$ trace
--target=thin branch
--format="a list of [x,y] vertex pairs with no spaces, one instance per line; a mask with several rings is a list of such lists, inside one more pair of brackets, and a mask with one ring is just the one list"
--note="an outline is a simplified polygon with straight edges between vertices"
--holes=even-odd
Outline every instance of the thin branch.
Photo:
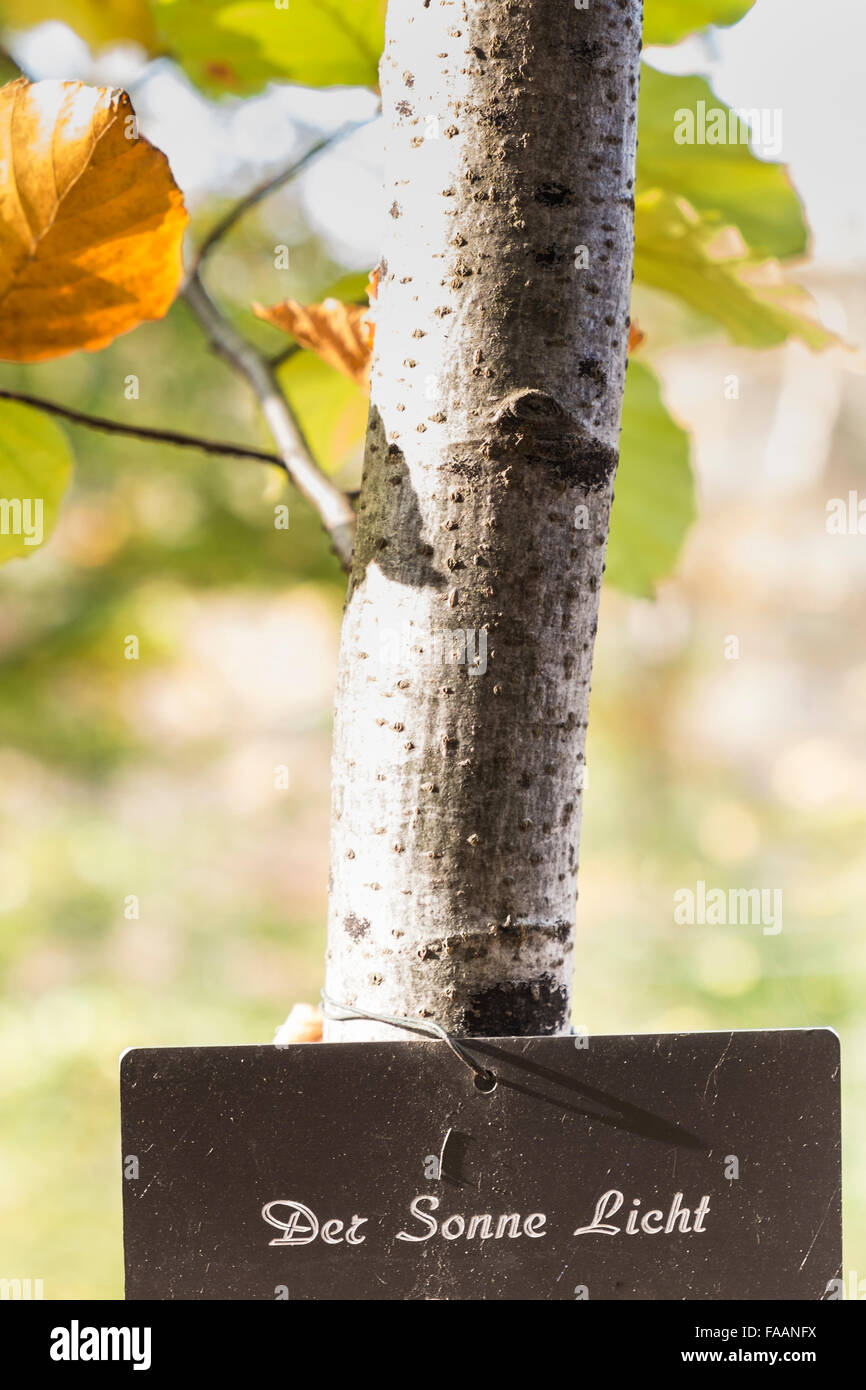
[[356,518],[350,499],[318,467],[291,408],[279,385],[272,366],[252,344],[240,335],[212,301],[197,271],[192,271],[182,292],[189,307],[201,325],[214,351],[247,381],[256,396],[286,471],[296,486],[316,509],[344,569],[349,570],[352,555]]
[[248,211],[271,194],[289,182],[322,152],[371,122],[375,117],[369,117],[363,120],[345,125],[332,134],[323,137],[311,146],[300,159],[274,176],[255,187],[232,207],[211,229],[205,236],[193,258],[189,276],[190,280],[199,272],[204,261],[217,244]]
[[290,342],[281,350],[268,359],[270,367],[275,370],[302,350],[301,345],[297,342]]
[[161,442],[174,446],[191,448],[211,454],[252,459],[278,467],[289,474],[284,459],[274,454],[240,445],[229,444],[181,432],[133,425],[78,411],[54,402],[22,392],[0,389],[0,399],[28,405],[76,424],[108,433],[135,438],[142,441]]
[[181,293],[204,331],[212,347],[253,389],[278,450],[278,455],[170,431],[131,426],[92,416],[22,393],[0,391],[0,399],[17,400],[82,425],[137,438],[202,449],[207,452],[250,458],[280,466],[317,511],[343,568],[350,569],[356,520],[351,500],[317,466],[296,417],[276,378],[275,368],[299,349],[292,343],[270,362],[238,333],[213,302],[198,273],[205,258],[224,235],[253,206],[289,180],[324,149],[370,122],[371,118],[344,127],[315,144],[299,161],[250,192],[207,235],[196,254]]

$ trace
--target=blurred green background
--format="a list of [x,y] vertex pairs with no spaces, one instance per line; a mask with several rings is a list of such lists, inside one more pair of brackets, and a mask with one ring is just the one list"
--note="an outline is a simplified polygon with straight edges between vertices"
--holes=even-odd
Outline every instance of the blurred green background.
[[[69,429],[77,467],[55,534],[39,552],[0,570],[0,1275],[43,1278],[46,1298],[122,1296],[117,1057],[129,1045],[268,1041],[293,1002],[316,999],[323,973],[331,703],[344,583],[314,517],[268,468]],[[846,1270],[866,1275],[864,938],[861,927],[866,871],[866,536],[827,533],[826,502],[861,486],[866,413],[857,361],[835,350],[815,357],[795,343],[769,353],[736,349],[645,290],[635,308],[670,409],[693,433],[701,512],[676,571],[652,602],[605,592],[593,688],[581,863],[575,1023],[593,1033],[831,1025],[842,1034],[846,1145]],[[194,95],[170,64],[122,48],[95,56],[58,24],[16,38],[15,56],[32,71],[129,85],[146,132],[167,150],[193,208],[192,242],[227,205],[222,169],[238,192],[324,129],[372,112],[368,95],[263,97],[255,126]],[[208,282],[223,306],[267,350],[279,351],[280,336],[251,318],[250,300],[314,299],[341,281],[352,295],[375,256],[377,177],[374,134],[248,216],[213,260]],[[33,369],[0,365],[0,382],[105,415],[269,447],[253,404],[179,303],[162,323],[145,325],[97,356],[81,354]],[[321,370],[304,357],[283,368],[313,438],[348,487],[357,480],[364,401],[346,385],[335,402]],[[782,889],[785,928],[675,926],[672,895],[702,878],[710,885]],[[829,320],[854,344],[866,337],[866,280],[861,259],[827,239],[805,276]],[[274,529],[274,505],[290,504],[290,530]],[[290,270],[274,268],[276,245],[290,246]],[[130,373],[140,380],[137,401],[124,395]],[[139,638],[138,660],[124,657],[129,635]],[[323,212],[323,188],[343,209]]]

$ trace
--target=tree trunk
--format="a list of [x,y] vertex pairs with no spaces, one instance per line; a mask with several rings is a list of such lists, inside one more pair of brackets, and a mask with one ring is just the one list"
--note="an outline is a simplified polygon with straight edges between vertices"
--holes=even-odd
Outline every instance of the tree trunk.
[[[462,1035],[550,1034],[569,1029],[582,775],[592,655],[616,461],[629,320],[635,141],[641,0],[507,0],[391,0],[381,72],[386,141],[386,197],[391,211],[380,276],[369,424],[356,549],[344,619],[336,702],[327,992],[361,1010],[429,1018]],[[386,1024],[328,1022],[327,1038],[398,1037]]]

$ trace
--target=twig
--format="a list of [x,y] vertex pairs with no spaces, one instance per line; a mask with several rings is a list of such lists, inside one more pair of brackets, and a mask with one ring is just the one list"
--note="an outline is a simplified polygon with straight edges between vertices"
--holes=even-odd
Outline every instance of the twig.
[[214,351],[247,381],[255,394],[284,466],[292,481],[316,509],[344,569],[348,570],[351,562],[356,518],[350,499],[317,466],[289,403],[281,390],[272,367],[254,346],[240,335],[212,301],[196,270],[188,278],[182,293],[189,307],[201,325]]
[[297,342],[291,342],[278,352],[268,359],[271,368],[276,369],[301,351],[301,345]]
[[174,446],[192,448],[211,454],[252,459],[278,467],[288,474],[288,470],[283,459],[277,455],[245,446],[229,444],[181,432],[133,425],[78,411],[54,402],[23,392],[0,389],[0,399],[20,403],[63,418],[73,423],[108,433],[132,437],[142,441],[161,442]]
[[211,229],[205,236],[193,258],[189,274],[190,281],[199,272],[204,261],[216,245],[249,210],[292,179],[325,150],[369,123],[374,117],[345,125],[332,134],[323,137],[311,146],[299,160],[253,189],[233,206]]
[[271,362],[237,332],[212,301],[198,273],[205,258],[221,238],[249,209],[290,179],[326,147],[368,123],[370,119],[344,127],[316,143],[298,162],[245,195],[211,230],[199,247],[181,293],[202,327],[214,351],[248,382],[255,394],[278,450],[278,455],[170,431],[132,426],[82,413],[23,393],[0,391],[0,399],[17,400],[78,423],[112,433],[200,449],[211,453],[252,458],[281,467],[317,511],[343,569],[350,569],[356,520],[351,500],[318,468],[290,405],[278,383],[274,369],[298,348],[292,343]]

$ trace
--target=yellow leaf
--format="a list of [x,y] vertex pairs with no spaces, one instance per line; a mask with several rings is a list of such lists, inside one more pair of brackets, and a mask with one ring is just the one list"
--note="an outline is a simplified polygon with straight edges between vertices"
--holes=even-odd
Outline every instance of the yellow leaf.
[[148,0],[0,0],[0,20],[11,29],[28,29],[47,20],[61,20],[76,32],[94,49],[121,42],[135,42],[151,52],[156,52],[159,46]]
[[181,244],[188,216],[164,155],[139,135],[129,97],[119,89],[96,88],[75,82],[46,81],[32,84],[21,78],[0,89],[0,359],[35,362],[81,349],[97,350],[144,320],[162,318],[173,300],[182,275]]

